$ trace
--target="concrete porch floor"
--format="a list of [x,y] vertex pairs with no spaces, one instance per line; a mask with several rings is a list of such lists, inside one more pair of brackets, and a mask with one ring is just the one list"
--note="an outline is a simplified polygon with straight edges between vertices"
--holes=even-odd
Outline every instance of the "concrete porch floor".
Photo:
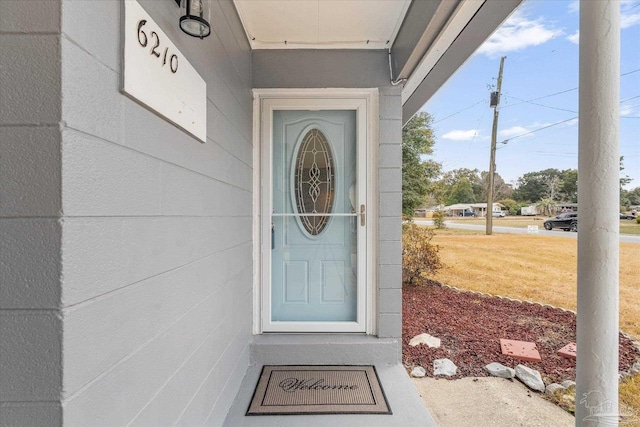
[[267,427],[271,426],[312,427],[328,426],[335,427],[341,426],[394,427],[409,427],[414,426],[427,427],[436,425],[403,367],[398,364],[393,365],[375,365],[378,374],[393,414],[389,415],[323,415],[245,416],[263,365],[251,366],[247,372],[231,409],[224,423],[228,427],[254,426]]
[[[400,362],[401,356],[401,344],[398,338],[380,338],[358,334],[262,334],[254,337],[250,350],[250,365],[223,425],[228,427],[255,426],[265,427],[272,426],[299,426],[312,427],[327,426],[336,427],[347,426],[388,427],[435,426],[436,424]],[[391,409],[392,415],[321,415],[245,416],[263,365],[374,365]]]

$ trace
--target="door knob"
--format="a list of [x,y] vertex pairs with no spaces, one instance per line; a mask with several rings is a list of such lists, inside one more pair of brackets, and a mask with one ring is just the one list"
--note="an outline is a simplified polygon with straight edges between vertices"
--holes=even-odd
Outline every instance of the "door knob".
[[364,204],[361,204],[360,209],[360,218],[361,226],[365,226],[366,222],[366,209]]

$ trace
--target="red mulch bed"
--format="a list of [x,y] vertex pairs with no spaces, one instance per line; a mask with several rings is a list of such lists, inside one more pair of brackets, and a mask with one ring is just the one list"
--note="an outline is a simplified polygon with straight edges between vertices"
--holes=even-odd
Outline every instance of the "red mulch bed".
[[[513,368],[520,363],[541,372],[542,376],[553,382],[569,379],[575,380],[575,361],[556,355],[557,351],[568,343],[576,341],[576,314],[551,307],[465,292],[455,291],[432,280],[423,286],[403,288],[403,359],[406,366],[424,366],[428,376],[432,376],[433,359],[448,358],[458,366],[458,374],[452,378],[489,376],[483,368],[487,363],[498,362]],[[523,361],[501,354],[500,338],[535,342],[541,356],[542,362]],[[627,371],[640,356],[632,341],[620,334],[620,371]],[[408,345],[411,338],[422,333],[426,333],[441,339],[441,348],[430,348],[423,344],[413,347]]]

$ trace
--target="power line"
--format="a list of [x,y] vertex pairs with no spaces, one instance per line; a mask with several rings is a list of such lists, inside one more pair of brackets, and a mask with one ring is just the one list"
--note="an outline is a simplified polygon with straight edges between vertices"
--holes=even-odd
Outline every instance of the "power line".
[[500,142],[503,144],[505,144],[510,141],[514,139],[522,137],[536,132],[556,126],[576,119],[579,117],[577,116],[558,122],[530,131],[527,132],[507,139]]
[[536,98],[529,100],[524,100],[521,102],[514,104],[509,105],[505,105],[503,108],[513,107],[525,103],[530,103],[530,102],[538,100],[543,99],[573,91],[577,90],[579,88],[575,88],[569,89],[554,93]]
[[[505,97],[514,99],[534,105],[542,107],[556,110],[560,111],[569,112],[576,114],[578,113],[578,111],[555,107],[525,100],[520,98],[507,95],[504,95]],[[620,118],[627,119],[636,119],[640,118],[640,116],[620,116]],[[640,96],[635,96],[637,97],[632,97],[621,101],[621,103],[640,97]],[[634,106],[629,107],[633,108],[639,105]]]
[[[514,139],[518,138],[552,127],[574,120],[579,118],[576,116],[571,118],[558,122],[521,134],[515,136],[504,140],[499,143],[506,144],[510,141]],[[640,98],[640,94],[620,101],[621,104],[627,101],[635,99]],[[635,119],[640,117],[634,116],[623,116],[620,118],[630,118]],[[575,113],[578,113],[574,111],[566,110]]]
[[640,69],[636,69],[622,74],[620,75],[621,77],[624,76],[635,73],[640,71]]
[[449,118],[461,113],[481,103],[485,102],[484,98],[475,103],[458,111],[451,114],[443,118],[433,122],[432,124],[434,125]]
[[625,99],[620,101],[620,103],[623,103],[628,101],[631,100],[635,99],[640,98],[640,95],[636,95],[638,96],[635,96],[628,98]]
[[574,157],[578,155],[578,153],[556,153],[540,151],[534,151],[531,153],[544,156],[559,157]]
[[505,97],[514,99],[527,103],[534,105],[543,107],[556,110],[574,113],[576,114],[578,113],[577,111],[560,108],[546,105],[526,100],[516,97],[508,95],[505,95]]
[[[573,88],[557,92],[528,100],[523,100],[519,103],[509,105],[505,105],[503,108],[511,107],[523,104],[524,103],[528,103],[542,99],[578,90],[578,87]],[[620,74],[620,77],[626,76],[635,73],[640,72],[640,69],[636,69]],[[629,98],[632,99],[634,98]]]

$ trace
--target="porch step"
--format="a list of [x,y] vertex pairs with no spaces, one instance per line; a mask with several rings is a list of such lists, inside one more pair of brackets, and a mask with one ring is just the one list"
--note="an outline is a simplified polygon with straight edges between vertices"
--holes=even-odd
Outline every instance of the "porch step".
[[379,338],[372,336],[356,334],[265,334],[255,336],[251,346],[250,365],[360,365],[397,364],[401,363],[401,340],[391,338]]
[[[403,366],[399,364],[376,364],[376,369],[389,404],[393,413],[389,415],[351,414],[319,415],[291,415],[245,416],[263,365],[256,365],[249,367],[236,397],[223,425],[227,427],[325,427],[339,427],[343,426],[354,427],[360,426],[373,427],[429,427],[437,425],[427,410],[417,391],[411,382]],[[323,360],[323,364],[328,363]]]

